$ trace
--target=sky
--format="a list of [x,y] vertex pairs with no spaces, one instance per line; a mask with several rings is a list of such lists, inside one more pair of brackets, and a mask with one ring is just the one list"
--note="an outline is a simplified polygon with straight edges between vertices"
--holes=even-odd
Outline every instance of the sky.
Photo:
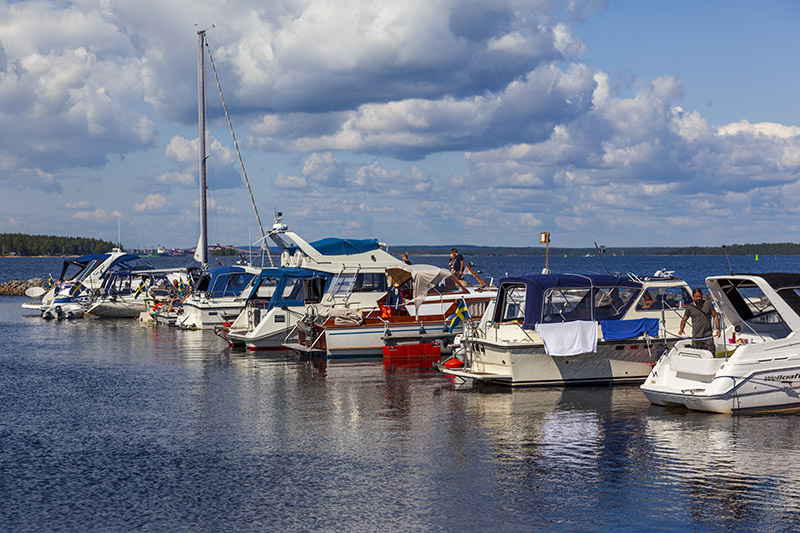
[[[537,246],[540,232],[551,232],[551,246],[717,246],[725,243],[800,242],[800,3],[789,1],[492,0],[364,0],[230,0],[0,1],[0,232],[96,237],[136,247],[192,247],[199,236],[197,72],[199,29],[204,29],[263,226],[269,227],[277,210],[291,228],[309,241],[326,237],[376,238],[391,245]],[[209,241],[238,245],[254,241],[260,236],[209,59],[205,53],[208,130]]]

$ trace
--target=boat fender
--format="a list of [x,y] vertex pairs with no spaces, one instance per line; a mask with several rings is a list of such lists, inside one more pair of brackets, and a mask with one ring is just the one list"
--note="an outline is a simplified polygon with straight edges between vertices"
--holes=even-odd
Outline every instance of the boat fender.
[[446,361],[445,360],[444,366],[449,369],[463,368],[464,364],[464,363],[456,358],[457,357],[451,357],[451,358]]

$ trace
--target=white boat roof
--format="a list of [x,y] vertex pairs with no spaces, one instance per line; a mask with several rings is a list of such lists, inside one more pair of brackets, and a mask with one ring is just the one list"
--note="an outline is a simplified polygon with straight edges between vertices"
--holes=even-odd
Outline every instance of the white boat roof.
[[769,300],[773,307],[793,331],[800,330],[800,273],[763,273],[761,274],[735,274],[707,277],[706,284],[714,298],[722,300],[721,305],[726,314],[734,314],[741,320],[747,320],[751,318],[752,312],[745,302],[741,301],[738,289],[755,285]]

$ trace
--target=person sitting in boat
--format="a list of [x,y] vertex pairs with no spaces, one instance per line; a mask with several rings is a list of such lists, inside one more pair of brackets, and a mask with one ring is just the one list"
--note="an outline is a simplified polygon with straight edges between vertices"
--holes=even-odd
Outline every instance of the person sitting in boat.
[[680,324],[678,335],[683,335],[685,324],[689,318],[692,322],[692,348],[709,350],[713,355],[716,351],[715,344],[712,335],[712,316],[716,325],[717,337],[721,334],[719,317],[712,303],[709,299],[705,299],[701,289],[695,288],[693,292],[693,302],[686,306],[686,310]]
[[410,265],[412,264],[409,259],[409,255],[408,252],[404,252],[401,258],[402,262],[406,264]]
[[463,256],[458,251],[456,248],[452,248],[451,250],[449,266],[451,271],[456,279],[461,280],[463,279],[464,264],[465,265]]

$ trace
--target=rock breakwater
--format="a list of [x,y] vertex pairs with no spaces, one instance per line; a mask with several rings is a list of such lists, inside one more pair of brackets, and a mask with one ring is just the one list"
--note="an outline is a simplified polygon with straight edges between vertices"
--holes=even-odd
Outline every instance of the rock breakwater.
[[41,278],[33,278],[26,280],[13,280],[0,284],[0,296],[23,296],[28,288],[33,287],[45,287],[46,281]]

